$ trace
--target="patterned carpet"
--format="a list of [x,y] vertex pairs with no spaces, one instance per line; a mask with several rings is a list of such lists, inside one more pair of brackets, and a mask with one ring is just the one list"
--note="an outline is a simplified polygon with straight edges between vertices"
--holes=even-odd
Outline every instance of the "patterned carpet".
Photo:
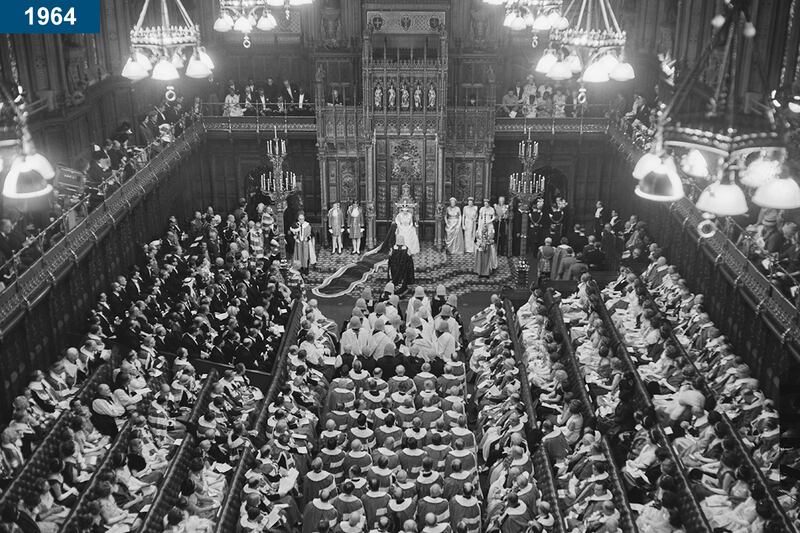
[[[431,244],[423,243],[421,252],[414,257],[416,282],[432,292],[439,283],[445,285],[449,293],[454,293],[460,296],[476,291],[491,292],[500,290],[503,286],[515,284],[514,260],[500,256],[498,268],[490,278],[478,278],[474,271],[474,254],[450,256],[443,252],[436,251]],[[346,294],[353,298],[357,298],[365,287],[369,287],[376,297],[381,293],[388,279],[388,267],[385,254],[375,254],[375,258],[355,262],[356,256],[344,253],[340,255],[331,254],[329,248],[317,252],[318,263],[310,272],[305,280],[316,296],[322,298],[338,297]],[[328,284],[321,290],[316,289],[327,280]],[[337,289],[335,294],[329,289],[333,287]],[[341,275],[346,271],[348,276]]]

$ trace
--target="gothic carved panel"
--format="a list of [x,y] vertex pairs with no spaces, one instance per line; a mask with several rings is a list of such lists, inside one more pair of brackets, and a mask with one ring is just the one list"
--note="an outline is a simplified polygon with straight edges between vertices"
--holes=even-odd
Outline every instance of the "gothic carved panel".
[[445,27],[445,11],[367,11],[366,20],[374,33],[395,34],[438,34]]

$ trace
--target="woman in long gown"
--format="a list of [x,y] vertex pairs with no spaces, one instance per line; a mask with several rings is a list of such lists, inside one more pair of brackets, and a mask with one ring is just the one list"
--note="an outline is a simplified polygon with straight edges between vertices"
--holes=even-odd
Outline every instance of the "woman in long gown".
[[449,201],[450,203],[446,210],[446,215],[445,228],[446,236],[445,240],[446,244],[447,252],[454,255],[459,254],[463,254],[465,249],[464,244],[464,233],[462,227],[462,219],[461,210],[456,204],[456,198],[451,197]]
[[414,264],[413,259],[409,253],[408,249],[405,245],[405,241],[403,235],[398,235],[395,246],[392,247],[389,259],[389,278],[395,287],[396,294],[403,294],[408,288],[408,286],[414,284]]
[[495,217],[495,210],[490,204],[489,199],[484,199],[484,206],[480,209],[479,216],[476,239],[476,259],[475,264],[476,272],[479,276],[488,277],[497,266],[497,255],[495,241],[495,233],[493,224]]
[[474,204],[474,200],[473,197],[468,197],[468,204],[463,208],[462,225],[464,232],[465,253],[474,253],[475,249],[476,225],[477,225],[478,209]]
[[413,216],[409,208],[403,207],[395,218],[396,228],[396,238],[399,239],[402,235],[405,245],[407,246],[409,255],[415,255],[419,253],[420,249],[419,241]]

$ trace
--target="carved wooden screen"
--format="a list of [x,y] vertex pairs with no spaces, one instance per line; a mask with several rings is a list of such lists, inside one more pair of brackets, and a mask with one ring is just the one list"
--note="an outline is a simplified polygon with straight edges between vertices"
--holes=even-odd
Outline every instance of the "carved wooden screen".
[[395,216],[395,203],[401,198],[403,182],[411,185],[411,196],[418,205],[418,216],[421,224],[420,237],[425,240],[432,240],[435,214],[436,162],[436,142],[434,138],[410,137],[412,138],[401,138],[377,139],[376,146],[376,218],[379,228],[379,236],[385,232]]

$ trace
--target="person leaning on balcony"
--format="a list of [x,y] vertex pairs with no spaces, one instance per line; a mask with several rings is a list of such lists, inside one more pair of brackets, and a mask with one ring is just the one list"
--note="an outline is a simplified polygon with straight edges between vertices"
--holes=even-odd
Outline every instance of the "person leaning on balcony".
[[513,118],[519,111],[520,105],[520,100],[516,95],[514,87],[509,87],[508,92],[503,96],[502,101],[502,105],[501,109],[504,116],[508,116]]

